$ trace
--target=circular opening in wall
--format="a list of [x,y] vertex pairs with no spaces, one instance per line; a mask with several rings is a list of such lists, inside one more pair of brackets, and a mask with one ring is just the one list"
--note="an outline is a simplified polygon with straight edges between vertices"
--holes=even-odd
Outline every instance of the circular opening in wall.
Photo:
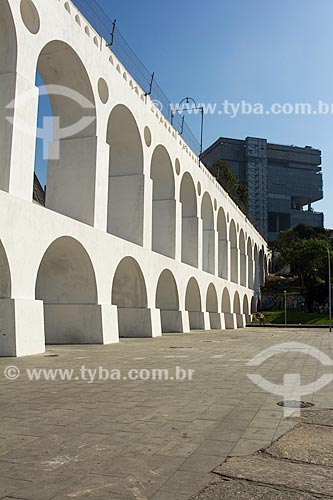
[[293,408],[297,409],[298,408],[310,408],[315,406],[313,403],[301,401],[293,400],[287,400],[279,402],[278,401],[277,405],[282,407]]
[[179,159],[176,159],[175,164],[175,168],[177,176],[178,175],[180,174],[180,163]]
[[148,148],[149,146],[150,148],[152,141],[152,137],[151,132],[148,126],[145,126],[144,131],[144,136],[145,142]]
[[197,191],[200,197],[201,193],[201,185],[200,181],[198,181],[197,186]]
[[217,201],[218,200],[214,199],[214,206],[215,212],[217,209]]
[[109,91],[107,83],[103,78],[100,78],[98,82],[98,91],[100,99],[104,105],[105,104],[106,104],[109,98]]
[[20,7],[20,11],[23,22],[26,28],[33,34],[37,34],[40,28],[40,18],[37,10],[35,6],[31,0],[21,0]]

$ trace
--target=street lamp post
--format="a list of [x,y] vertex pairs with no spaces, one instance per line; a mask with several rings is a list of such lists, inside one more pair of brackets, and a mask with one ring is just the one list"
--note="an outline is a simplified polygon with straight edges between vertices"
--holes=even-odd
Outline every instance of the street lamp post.
[[[203,150],[203,141],[204,119],[204,107],[202,106],[198,106],[196,102],[193,98],[189,97],[185,97],[179,104],[178,108],[171,111],[171,124],[173,127],[174,116],[177,114],[185,112],[200,111],[201,115],[201,124],[200,145],[200,153],[199,158],[201,157]],[[192,101],[193,105],[191,108],[187,108],[183,106],[184,103],[188,104]],[[182,122],[182,129],[180,134],[181,136],[183,132],[184,120]]]
[[285,325],[287,325],[287,292],[288,291],[284,290],[284,309],[285,321]]
[[328,272],[329,292],[329,331],[331,334],[332,330],[332,296],[331,277],[331,262],[330,249],[331,248],[327,247],[328,261]]

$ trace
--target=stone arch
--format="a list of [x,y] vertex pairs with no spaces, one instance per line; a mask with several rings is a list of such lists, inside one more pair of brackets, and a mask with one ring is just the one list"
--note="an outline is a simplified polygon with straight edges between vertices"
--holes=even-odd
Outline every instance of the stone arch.
[[227,288],[224,288],[222,298],[222,312],[225,313],[231,313],[231,307],[230,296],[229,292]]
[[247,282],[246,271],[246,263],[245,242],[245,238],[243,229],[241,229],[239,237],[239,241],[240,261],[240,283],[242,286],[246,286]]
[[243,300],[243,313],[245,317],[246,324],[252,323],[251,322],[252,319],[249,305],[249,301],[247,296],[245,293]]
[[233,308],[233,312],[237,314],[241,314],[241,309],[239,293],[236,291],[234,295]]
[[107,130],[107,142],[110,146],[109,167],[108,206],[107,230],[109,233],[142,246],[143,242],[144,189],[144,159],[142,141],[138,126],[134,117],[130,110],[122,104],[118,104],[113,109],[109,118]]
[[173,167],[169,154],[164,146],[160,145],[155,148],[152,158],[151,165],[151,178],[153,182],[152,219],[152,250],[172,258],[175,258],[175,245],[176,213],[175,186],[174,178]]
[[37,60],[36,75],[36,83],[41,85],[39,99],[39,109],[43,109],[46,98],[53,115],[52,119],[39,115],[39,121],[38,126],[43,129],[43,135],[50,135],[50,142],[37,138],[36,148],[35,171],[43,162],[47,169],[45,206],[50,209],[92,226],[95,220],[95,195],[96,173],[97,144],[96,131],[96,111],[94,94],[88,73],[81,59],[71,46],[62,41],[55,40],[46,44],[41,51]]
[[259,254],[259,285],[260,287],[264,286],[265,282],[264,258],[264,254],[263,249],[260,249]]
[[259,263],[259,254],[257,244],[255,244],[254,249],[254,287],[255,291],[258,291],[260,286],[260,282]]
[[13,128],[11,123],[7,120],[8,110],[6,107],[15,97],[15,93],[17,54],[17,39],[15,26],[10,6],[8,0],[1,0],[0,31],[0,73],[3,77],[0,83],[0,149],[1,153],[0,158],[0,190],[9,191],[10,175],[11,149],[12,136]]
[[243,314],[247,315],[248,316],[250,312],[249,309],[249,302],[246,294],[245,293],[243,300]]
[[242,328],[245,326],[244,323],[244,317],[241,311],[241,306],[239,293],[236,291],[234,295],[233,307],[233,311],[236,318],[237,329],[238,328]]
[[226,220],[225,213],[222,207],[219,210],[217,220],[218,242],[218,276],[225,279],[228,279],[228,242],[227,225]]
[[268,261],[266,253],[264,255],[264,284],[269,274],[269,261]]
[[257,311],[257,306],[258,302],[255,296],[253,296],[251,300],[251,314],[255,314]]
[[187,171],[182,178],[180,189],[180,201],[182,205],[182,235],[181,258],[182,262],[198,268],[198,229],[197,206],[197,201],[195,188],[193,180],[190,174]]
[[3,245],[0,240],[0,299],[7,299],[11,297],[11,275],[10,268],[6,252]]
[[[5,356],[11,356],[15,355],[15,347],[17,335],[16,322],[15,315],[13,315],[13,308],[14,306],[9,299],[11,298],[11,274],[10,267],[6,252],[1,241],[0,242],[0,357]],[[21,326],[25,328],[25,325]]]
[[215,241],[214,218],[214,214],[212,202],[209,195],[206,191],[202,199],[201,209],[202,227],[202,267],[203,271],[209,272],[211,274],[215,274]]
[[119,263],[115,272],[112,287],[112,304],[117,306],[118,310],[118,324],[120,337],[152,337],[152,327],[150,310],[148,310],[146,285],[144,276],[138,263],[133,257],[126,257]]
[[39,266],[36,281],[35,295],[37,300],[42,300],[44,305],[45,340],[47,344],[92,343],[103,343],[101,310],[97,304],[97,288],[94,268],[87,252],[80,242],[69,236],[63,236],[54,241],[45,252]]
[[208,287],[206,297],[206,310],[209,314],[210,324],[210,328],[213,329],[221,329],[221,318],[219,313],[218,312],[218,302],[216,290],[215,286],[211,283]]
[[202,307],[201,296],[199,286],[195,278],[192,277],[189,281],[187,286],[185,300],[185,308],[187,312],[188,310],[190,329],[193,330],[200,330],[204,329],[204,316],[202,311]]
[[235,327],[234,320],[234,316],[231,311],[231,304],[230,295],[228,289],[225,287],[223,291],[222,298],[222,312],[224,315],[225,325],[226,329],[234,329]]
[[237,235],[236,226],[234,220],[232,219],[230,223],[229,232],[230,249],[231,253],[231,274],[230,278],[234,283],[238,283],[238,254]]
[[1,5],[0,30],[0,73],[3,74],[14,72],[16,68],[17,56],[17,41],[16,30],[12,14],[11,8],[9,4],[8,0],[2,0]]
[[179,299],[178,288],[173,273],[166,268],[161,274],[158,281],[156,292],[156,308],[160,309],[162,333],[183,332],[183,327],[181,313],[179,310]]
[[252,245],[250,237],[249,236],[247,243],[247,252],[248,272],[248,288],[249,288],[253,289],[254,285],[253,272],[253,262]]

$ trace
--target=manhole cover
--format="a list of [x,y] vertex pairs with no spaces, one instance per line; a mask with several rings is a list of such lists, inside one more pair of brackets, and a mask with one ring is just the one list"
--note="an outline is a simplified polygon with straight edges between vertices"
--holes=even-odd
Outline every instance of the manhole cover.
[[301,401],[291,400],[285,400],[287,401],[282,401],[277,403],[278,407],[279,406],[290,408],[309,408],[315,406],[313,403]]
[[60,355],[56,354],[50,354],[48,355],[43,356],[45,357],[57,357]]
[[168,348],[173,349],[192,349],[192,347],[180,346],[171,346]]

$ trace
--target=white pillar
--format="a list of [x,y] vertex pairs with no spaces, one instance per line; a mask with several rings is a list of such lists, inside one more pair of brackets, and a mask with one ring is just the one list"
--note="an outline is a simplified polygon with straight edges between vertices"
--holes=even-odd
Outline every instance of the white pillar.
[[[38,101],[38,90],[33,81],[25,78],[24,74],[18,73],[0,74],[0,188],[28,201],[32,200],[34,172],[36,134]],[[11,109],[6,107],[11,104]],[[12,122],[7,120],[8,116]]]
[[203,221],[200,217],[198,220],[198,269],[202,270],[203,268]]
[[97,140],[96,163],[95,195],[94,223],[94,227],[103,231],[107,231],[107,220],[108,198],[109,158],[110,152],[110,147],[105,140],[99,137]]
[[182,241],[182,206],[181,202],[177,201],[176,202],[176,210],[175,237],[175,260],[179,262],[181,261]]
[[11,357],[18,357],[43,353],[45,351],[44,328],[43,301],[32,300],[10,299],[0,299],[0,356]]
[[145,175],[144,184],[144,209],[143,232],[143,247],[147,249],[152,249],[152,211],[153,189],[153,181],[149,176]]

